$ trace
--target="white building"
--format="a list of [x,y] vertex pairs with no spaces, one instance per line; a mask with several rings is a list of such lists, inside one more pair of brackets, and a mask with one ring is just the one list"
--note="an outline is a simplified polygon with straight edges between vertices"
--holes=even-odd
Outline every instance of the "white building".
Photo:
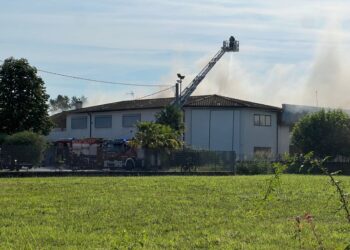
[[[203,96],[191,96],[183,108],[185,127],[185,143],[192,148],[223,151],[235,151],[240,158],[249,157],[260,151],[277,155],[288,151],[289,146],[280,139],[290,135],[287,126],[279,126],[281,113],[281,108],[215,95],[205,95]],[[52,117],[56,125],[48,137],[51,141],[63,138],[98,138],[111,139],[122,138],[129,139],[133,137],[136,131],[135,124],[139,121],[155,121],[155,115],[173,100],[173,98],[159,98],[140,100],[124,101],[89,107],[63,112]]]

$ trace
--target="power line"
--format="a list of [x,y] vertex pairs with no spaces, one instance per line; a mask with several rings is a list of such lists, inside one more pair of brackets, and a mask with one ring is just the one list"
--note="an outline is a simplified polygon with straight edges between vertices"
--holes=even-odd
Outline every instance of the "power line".
[[56,75],[69,78],[80,80],[83,80],[93,82],[110,84],[121,85],[131,86],[148,87],[162,87],[169,86],[171,85],[153,84],[137,84],[120,82],[116,82],[100,80],[93,79],[81,77],[69,75],[58,73],[48,71],[39,69],[36,70],[38,71],[49,74]]
[[[120,82],[115,82],[109,81],[99,80],[88,78],[70,75],[59,73],[49,71],[40,69],[37,69],[38,72],[42,72],[45,73],[59,76],[73,79],[77,80],[81,80],[98,83],[112,84],[117,85],[133,86],[140,87],[165,87],[172,86],[169,84],[139,84]],[[0,60],[1,62],[5,62],[2,60]]]
[[159,91],[143,96],[138,98],[135,100],[140,100],[146,98],[157,94],[163,92],[167,91],[175,87],[173,86],[170,87]]

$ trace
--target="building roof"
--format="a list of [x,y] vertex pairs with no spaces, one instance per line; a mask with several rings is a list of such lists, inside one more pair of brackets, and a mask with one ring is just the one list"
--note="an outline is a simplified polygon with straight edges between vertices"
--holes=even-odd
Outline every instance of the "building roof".
[[[247,101],[222,96],[218,95],[203,95],[199,96],[191,96],[185,104],[184,107],[220,107],[233,108],[249,108],[269,110],[274,111],[281,111],[281,108]],[[95,112],[118,111],[128,110],[151,109],[156,109],[163,108],[174,100],[174,98],[158,98],[154,99],[147,99],[135,100],[123,101],[117,102],[94,106],[73,110],[66,112],[69,113],[82,113]]]
[[[135,110],[146,109],[161,109],[172,102],[175,98],[157,98],[153,99],[149,99],[135,100],[123,101],[94,106],[62,112],[54,115],[50,117],[55,126],[59,128],[66,128],[66,120],[67,114],[100,112],[115,111]],[[246,108],[259,109],[271,111],[280,112],[282,109],[278,107],[272,106],[251,102],[218,95],[203,95],[199,96],[191,96],[183,107],[204,108]]]
[[50,117],[50,118],[53,123],[55,128],[66,128],[66,121],[67,111],[63,111],[63,112],[58,113],[51,116]]

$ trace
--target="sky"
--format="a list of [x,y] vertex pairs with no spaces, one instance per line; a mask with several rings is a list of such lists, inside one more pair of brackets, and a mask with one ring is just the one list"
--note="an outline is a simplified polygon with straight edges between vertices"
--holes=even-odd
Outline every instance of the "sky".
[[[350,101],[348,95],[350,88],[350,56],[350,1],[305,1],[296,0],[292,1],[194,0],[131,0],[127,1],[109,0],[71,0],[10,0],[0,0],[0,60],[11,57],[20,58],[27,58],[30,64],[40,69],[70,75],[107,81],[146,84],[175,85],[177,72],[185,74],[184,87],[188,84],[220,48],[222,41],[228,39],[232,34],[240,43],[240,51],[236,53],[226,53],[196,90],[194,94],[218,94],[236,98],[278,106],[286,103],[333,107],[350,108]],[[141,97],[161,90],[166,87],[144,87],[104,84],[66,78],[39,72],[45,83],[47,92],[53,98],[59,94],[75,96],[85,95],[88,99],[88,105],[92,105]],[[161,96],[173,96],[175,92],[171,89],[161,93]]]

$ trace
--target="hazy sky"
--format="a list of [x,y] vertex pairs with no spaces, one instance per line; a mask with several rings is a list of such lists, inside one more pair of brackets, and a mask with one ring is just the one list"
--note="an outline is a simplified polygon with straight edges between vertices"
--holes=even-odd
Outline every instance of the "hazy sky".
[[[283,103],[315,104],[333,106],[350,107],[348,99],[350,80],[349,66],[350,36],[350,1],[285,1],[179,0],[175,1],[159,0],[133,0],[127,1],[97,0],[31,0],[0,0],[0,60],[11,56],[27,58],[31,64],[40,69],[84,77],[109,81],[152,84],[173,84],[176,80],[176,72],[186,74],[185,85],[218,50],[224,40],[233,34],[240,42],[240,52],[225,56],[202,83],[196,94],[222,94],[233,97],[280,106]],[[159,90],[159,88],[128,87],[104,84],[96,84],[40,73],[46,84],[48,93],[52,96],[59,94],[87,96],[91,104],[122,100],[132,98],[127,93],[133,91],[137,97]]]

